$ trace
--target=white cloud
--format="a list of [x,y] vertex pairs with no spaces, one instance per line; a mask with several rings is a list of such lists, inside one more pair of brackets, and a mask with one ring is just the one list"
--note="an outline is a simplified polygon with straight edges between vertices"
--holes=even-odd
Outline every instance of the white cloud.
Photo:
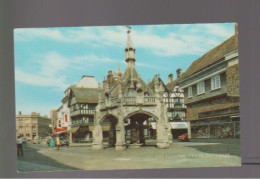
[[15,40],[22,41],[26,41],[30,40],[34,38],[39,38],[39,37],[52,39],[61,41],[65,41],[66,39],[62,33],[61,34],[60,30],[56,29],[38,28],[30,28],[28,29],[25,28],[21,29],[15,29],[14,33],[15,37]]
[[27,67],[30,70],[26,71],[25,69],[15,68],[15,73],[16,81],[22,82],[27,84],[39,86],[47,86],[59,88],[63,89],[66,88],[67,84],[66,83],[66,79],[64,73],[65,72],[67,67],[69,67],[69,60],[67,59],[55,52],[50,52],[42,56],[41,54],[38,59],[35,60],[36,64],[37,62],[37,69],[34,69],[36,66],[32,68],[33,67]]
[[215,36],[224,37],[229,37],[235,33],[231,31],[219,24],[205,24],[204,27],[207,28],[208,33]]
[[39,86],[44,86],[55,87],[64,89],[66,87],[65,78],[64,76],[60,76],[56,77],[48,75],[41,75],[36,73],[32,73],[26,72],[16,67],[15,72],[16,81],[22,82],[26,84],[34,85]]
[[[177,27],[168,33],[162,36],[157,34],[158,27],[160,29],[170,28],[170,25],[151,26],[147,26],[146,30],[142,31],[132,30],[134,46],[139,49],[141,48],[150,50],[150,52],[160,56],[166,56],[189,55],[199,55],[207,51],[220,43],[217,39],[218,37],[225,38],[230,37],[234,33],[221,24],[196,24],[192,25],[188,24],[174,26]],[[116,26],[115,29],[100,27],[96,27],[95,29],[86,27],[69,29],[65,28],[58,29],[54,28],[45,29],[41,28],[37,29],[17,29],[15,32],[15,40],[29,40],[35,38],[46,38],[67,43],[76,43],[91,44],[91,46],[105,46],[124,47],[126,43],[126,28],[122,26]]]

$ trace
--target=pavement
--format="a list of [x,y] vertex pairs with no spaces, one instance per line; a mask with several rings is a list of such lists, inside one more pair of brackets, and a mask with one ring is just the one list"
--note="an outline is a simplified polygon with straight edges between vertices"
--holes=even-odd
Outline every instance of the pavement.
[[18,172],[37,171],[48,171],[71,170],[101,170],[124,169],[149,169],[154,168],[158,169],[162,168],[205,167],[241,166],[240,149],[240,141],[232,139],[230,140],[193,140],[190,142],[179,142],[175,141],[168,149],[159,149],[155,146],[156,142],[148,142],[146,146],[138,148],[129,148],[124,151],[117,151],[113,148],[106,148],[102,150],[94,150],[88,145],[71,146],[67,147],[61,147],[60,150],[51,149],[45,144],[28,144],[24,146],[24,156],[18,157]]

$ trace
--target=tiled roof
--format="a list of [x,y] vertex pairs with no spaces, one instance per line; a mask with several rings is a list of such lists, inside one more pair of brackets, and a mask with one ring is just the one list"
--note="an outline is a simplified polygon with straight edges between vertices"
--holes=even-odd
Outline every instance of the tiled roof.
[[181,79],[185,78],[202,69],[222,59],[224,56],[225,55],[233,51],[238,49],[238,38],[237,34],[235,35],[234,35],[225,41],[208,52],[198,59],[193,62],[185,72],[181,75]]
[[174,86],[177,85],[180,79],[181,78],[178,78],[173,81],[167,84],[166,86],[169,90],[173,90]]
[[98,89],[96,88],[71,88],[73,93],[75,97],[77,102],[80,103],[98,103]]

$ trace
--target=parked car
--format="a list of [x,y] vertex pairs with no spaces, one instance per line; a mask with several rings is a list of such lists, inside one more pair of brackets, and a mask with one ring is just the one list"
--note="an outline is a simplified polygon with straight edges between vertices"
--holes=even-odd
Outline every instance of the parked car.
[[185,134],[183,134],[179,136],[178,135],[178,140],[183,142],[186,141],[187,143],[188,139],[188,136],[186,132]]
[[60,142],[61,146],[69,146],[69,141],[67,139],[60,137],[59,140],[60,138]]
[[32,142],[34,144],[40,144],[41,141],[38,139],[33,139]]

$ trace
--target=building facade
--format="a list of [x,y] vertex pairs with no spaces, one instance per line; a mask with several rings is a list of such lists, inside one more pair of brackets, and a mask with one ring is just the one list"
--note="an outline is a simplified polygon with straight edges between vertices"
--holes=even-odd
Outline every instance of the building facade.
[[61,102],[62,102],[62,104],[56,111],[57,116],[56,121],[56,125],[54,129],[54,134],[62,136],[67,137],[67,133],[66,132],[70,127],[70,122],[71,124],[70,117],[70,110],[68,106],[68,100],[69,94],[71,89],[69,88],[73,87],[73,85],[69,87],[64,91],[64,97]]
[[70,140],[73,142],[88,142],[92,140],[92,132],[94,121],[94,117],[95,109],[97,105],[98,101],[98,89],[96,88],[71,88],[71,92],[68,101],[68,107],[70,108],[71,128],[66,132],[70,134]]
[[16,128],[17,136],[21,136],[31,140],[36,137],[43,138],[44,138],[50,134],[51,132],[50,123],[51,125],[51,119],[46,116],[41,116],[39,113],[33,112],[32,113],[28,115],[23,115],[20,111],[16,117]]
[[[64,92],[64,97],[62,100],[62,105],[56,110],[57,114],[57,123],[56,121],[57,126],[54,130],[54,134],[58,134],[60,136],[67,137],[71,143],[76,142],[86,142],[91,140],[92,136],[91,132],[89,130],[89,125],[93,125],[93,110],[98,102],[97,97],[97,93],[98,81],[92,76],[87,75],[83,75],[80,81],[76,85],[72,85],[67,88]],[[88,93],[92,94],[91,95],[92,101],[90,102],[88,97]],[[94,98],[92,98],[93,92],[94,94]]]
[[192,138],[234,138],[240,136],[240,113],[239,109],[240,105],[239,100],[239,77],[238,42],[238,36],[237,33],[216,47],[211,50],[195,61],[191,65],[181,76],[179,83],[180,87],[184,90],[185,103],[187,107],[187,121],[190,121],[192,134]]

